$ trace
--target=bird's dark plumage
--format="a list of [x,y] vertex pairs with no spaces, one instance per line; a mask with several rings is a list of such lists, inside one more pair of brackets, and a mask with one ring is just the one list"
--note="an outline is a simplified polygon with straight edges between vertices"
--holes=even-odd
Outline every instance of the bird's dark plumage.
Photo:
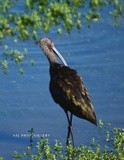
[[[39,42],[41,48],[45,54],[49,62],[50,66],[50,84],[49,86],[51,94],[55,102],[59,104],[64,110],[66,114],[68,122],[69,127],[68,125],[67,144],[69,144],[68,141],[68,140],[71,134],[72,139],[73,147],[74,145],[74,141],[72,129],[72,115],[74,115],[80,118],[85,119],[96,125],[97,125],[96,116],[88,93],[85,87],[84,86],[82,79],[77,73],[76,70],[69,68],[66,62],[62,56],[55,47],[52,41],[48,38],[42,38],[44,39],[40,39]],[[58,63],[57,59],[56,59],[55,55],[57,55],[63,63],[64,65]],[[69,119],[68,110],[71,114]]]
[[50,65],[50,91],[53,98],[55,102],[59,104],[65,111],[69,111],[74,115],[80,118],[85,119],[95,124],[96,124],[96,118],[90,98],[88,93],[82,81],[81,77],[77,74],[76,70],[72,69],[69,67],[56,63]]

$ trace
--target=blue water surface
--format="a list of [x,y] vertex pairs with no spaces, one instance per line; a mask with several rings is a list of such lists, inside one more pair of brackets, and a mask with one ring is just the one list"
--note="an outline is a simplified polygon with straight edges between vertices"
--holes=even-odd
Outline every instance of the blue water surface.
[[[10,60],[7,76],[0,72],[0,155],[8,159],[12,159],[13,151],[23,152],[29,143],[28,131],[32,128],[34,129],[36,137],[40,135],[45,135],[49,140],[52,145],[57,140],[65,145],[67,130],[67,120],[64,111],[52,100],[49,90],[49,63],[39,47],[32,41],[26,41],[15,44],[10,38],[3,43],[13,48],[21,50],[26,47],[28,50],[27,58],[22,67],[25,71],[25,74],[21,76],[18,73],[19,66],[16,65]],[[69,66],[77,70],[82,77],[85,85],[90,94],[95,111],[98,120],[102,119],[105,124],[110,123],[114,127],[124,127],[124,109],[123,105],[124,101],[124,23],[117,27],[114,27],[111,20],[100,20],[102,21],[92,23],[90,30],[85,25],[79,33],[75,30],[72,31],[71,35],[64,33],[60,38],[56,33],[56,29],[53,29],[50,33],[46,34],[42,33],[39,37],[49,36],[54,42],[56,47],[61,53],[67,62]],[[81,144],[90,145],[92,137],[98,138],[98,127],[84,120],[74,117],[73,122],[74,134],[76,146]],[[34,59],[35,63],[34,66],[30,66],[30,59]],[[35,142],[38,138],[34,138]]]

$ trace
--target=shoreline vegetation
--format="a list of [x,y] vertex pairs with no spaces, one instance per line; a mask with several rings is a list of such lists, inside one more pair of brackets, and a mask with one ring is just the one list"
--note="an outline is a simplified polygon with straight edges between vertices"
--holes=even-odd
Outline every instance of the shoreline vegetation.
[[[87,146],[82,144],[81,143],[79,147],[73,147],[70,140],[70,144],[67,146],[63,146],[57,139],[53,145],[50,145],[50,144],[49,140],[45,137],[44,136],[40,137],[38,142],[34,142],[33,137],[35,133],[33,128],[32,128],[28,131],[29,137],[29,144],[26,149],[24,153],[20,153],[17,151],[14,152],[13,159],[16,160],[42,160],[40,159],[49,160],[83,160],[81,159],[88,160],[114,160],[123,160],[124,158],[124,128],[112,128],[110,124],[104,124],[101,119],[100,121],[99,119],[98,129],[99,127],[99,137],[95,138],[92,138],[90,146]],[[100,145],[100,140],[104,141],[104,145]],[[4,160],[1,156],[0,160]]]
[[[124,158],[124,128],[112,128],[110,124],[109,123],[105,125],[102,120],[99,120],[98,129],[99,127],[99,136],[96,140],[96,138],[92,138],[90,147],[82,144],[78,147],[73,147],[70,140],[70,144],[67,146],[62,146],[62,144],[57,141],[51,146],[48,139],[43,137],[40,138],[39,142],[37,142],[34,146],[33,143],[33,136],[34,132],[33,128],[29,131],[30,135],[30,144],[27,148],[25,152],[26,153],[21,154],[15,151],[14,154],[13,158],[19,160],[23,159],[21,158],[27,159],[27,158],[31,160],[38,160],[42,159],[49,160],[80,160],[84,159],[89,160],[98,160],[96,159],[103,160],[123,160]],[[100,145],[99,143],[102,139],[105,143],[105,145]]]

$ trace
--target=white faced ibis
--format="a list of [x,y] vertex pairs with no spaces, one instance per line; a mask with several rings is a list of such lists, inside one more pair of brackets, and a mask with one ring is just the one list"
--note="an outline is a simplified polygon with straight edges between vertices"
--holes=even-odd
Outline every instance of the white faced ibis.
[[[76,70],[72,69],[69,67],[68,66],[61,54],[58,52],[50,38],[42,38],[44,39],[40,39],[39,42],[41,48],[45,54],[50,64],[50,83],[49,88],[52,96],[55,102],[59,104],[62,107],[66,114],[69,126],[68,129],[67,139],[66,143],[68,144],[68,140],[70,136],[71,135],[73,146],[74,144],[74,142],[72,130],[72,116],[74,115],[80,118],[85,119],[96,125],[97,125],[96,116],[94,112],[93,106],[90,99],[89,95],[82,81],[82,78],[77,74]],[[59,64],[57,60],[55,55],[57,55],[64,64]],[[71,112],[70,116],[69,118],[68,112]]]

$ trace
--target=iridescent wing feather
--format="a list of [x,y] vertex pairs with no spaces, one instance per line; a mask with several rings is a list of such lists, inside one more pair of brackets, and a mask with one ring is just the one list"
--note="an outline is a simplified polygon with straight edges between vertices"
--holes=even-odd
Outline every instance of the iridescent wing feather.
[[74,115],[80,118],[85,119],[95,124],[96,124],[96,117],[94,111],[93,106],[91,102],[90,97],[82,81],[82,78],[77,74],[76,70],[69,68],[71,67],[64,66],[56,63],[52,65],[51,64],[50,71],[51,76],[50,85],[50,91],[53,98],[55,102],[59,104],[65,111],[69,111]]

